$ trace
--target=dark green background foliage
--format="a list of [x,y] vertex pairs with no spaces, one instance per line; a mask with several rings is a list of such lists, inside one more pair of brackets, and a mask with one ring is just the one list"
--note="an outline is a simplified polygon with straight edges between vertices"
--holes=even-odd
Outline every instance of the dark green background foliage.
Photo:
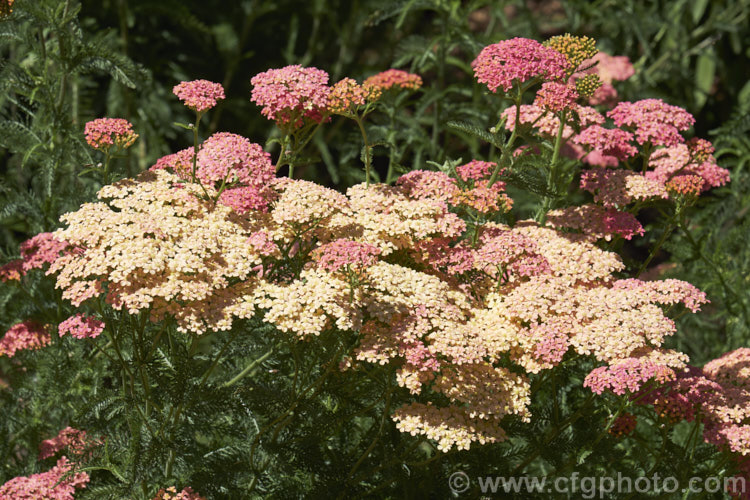
[[[128,118],[141,136],[126,157],[115,162],[120,176],[131,176],[151,166],[160,156],[192,145],[191,137],[172,123],[193,121],[191,115],[170,92],[177,82],[202,78],[223,83],[228,98],[211,113],[202,138],[216,131],[231,131],[262,143],[277,133],[250,100],[250,78],[261,71],[290,64],[313,65],[330,73],[332,83],[346,76],[360,80],[394,66],[421,74],[426,85],[402,103],[410,112],[372,115],[367,125],[375,150],[375,166],[382,179],[391,161],[401,171],[430,167],[427,161],[493,159],[494,149],[447,122],[464,121],[486,129],[497,123],[497,112],[507,105],[474,82],[469,64],[484,45],[515,36],[541,39],[566,32],[594,37],[606,53],[630,56],[637,74],[618,88],[623,99],[660,97],[696,115],[696,135],[715,142],[719,164],[732,170],[732,184],[705,195],[654,261],[669,266],[668,275],[689,281],[707,292],[713,304],[681,320],[673,345],[688,353],[698,365],[750,340],[750,248],[750,174],[750,84],[746,76],[750,57],[750,0],[589,1],[319,0],[103,0],[16,0],[14,14],[0,23],[0,236],[1,263],[17,254],[18,243],[39,232],[59,228],[58,216],[93,198],[100,184],[81,171],[101,160],[84,144],[83,127],[86,121],[102,116]],[[86,491],[90,498],[153,494],[160,478],[151,464],[169,462],[169,450],[184,447],[174,465],[174,477],[191,479],[201,493],[218,498],[234,498],[248,487],[246,469],[266,471],[254,485],[256,494],[290,499],[306,493],[321,497],[342,493],[422,497],[448,497],[446,478],[453,470],[465,470],[473,477],[524,470],[531,474],[649,474],[674,475],[686,466],[689,429],[678,428],[670,435],[646,435],[650,444],[663,447],[662,463],[642,463],[634,450],[607,436],[592,442],[591,429],[601,429],[608,414],[560,423],[588,401],[576,400],[583,373],[563,373],[542,385],[532,408],[535,424],[509,422],[518,442],[441,456],[428,444],[398,433],[384,414],[401,403],[388,385],[393,375],[374,368],[356,380],[326,374],[326,361],[349,339],[328,338],[298,347],[251,321],[236,331],[247,333],[203,387],[189,386],[184,380],[200,380],[210,360],[201,354],[219,346],[201,345],[194,365],[156,362],[148,366],[149,376],[161,387],[155,401],[186,401],[186,416],[199,434],[168,436],[154,442],[144,430],[125,426],[108,434],[109,447],[96,453],[101,469],[91,472],[99,486]],[[0,482],[50,467],[32,460],[37,444],[69,421],[96,434],[112,418],[135,423],[128,400],[111,397],[115,368],[94,361],[95,352],[67,337],[45,351],[19,355],[21,365],[0,358],[0,376],[17,383],[14,396],[0,390]],[[317,132],[296,175],[341,188],[362,181],[359,134],[350,122],[338,117]],[[0,287],[0,331],[32,316],[55,325],[69,316],[50,284],[38,277],[30,295],[16,288]],[[643,219],[650,235],[623,249],[637,258],[661,236],[660,218]],[[263,356],[277,341],[279,354],[258,364],[246,381],[225,387],[226,382],[252,360]],[[255,440],[258,431],[293,405],[273,440]],[[179,358],[189,347],[176,338],[171,355]],[[718,464],[706,459],[694,475],[706,474]],[[128,334],[138,331],[137,318],[122,322]],[[39,372],[37,378],[24,377],[20,365]],[[17,456],[21,443],[32,450],[31,456]],[[298,373],[293,383],[275,373]],[[695,450],[694,464],[710,447]],[[210,398],[191,400],[195,394],[212,394]],[[50,363],[62,358],[69,360],[60,367]]]

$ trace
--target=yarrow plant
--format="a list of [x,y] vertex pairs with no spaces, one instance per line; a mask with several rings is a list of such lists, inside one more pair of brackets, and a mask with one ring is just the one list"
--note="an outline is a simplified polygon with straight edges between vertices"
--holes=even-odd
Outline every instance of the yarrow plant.
[[[667,424],[702,421],[705,441],[740,470],[750,447],[745,349],[731,353],[697,371],[686,355],[668,346],[679,315],[698,313],[709,298],[692,284],[674,279],[648,280],[642,274],[676,225],[684,225],[699,196],[729,181],[728,171],[717,165],[709,141],[684,138],[695,120],[687,111],[653,98],[602,109],[617,93],[596,96],[599,87],[627,77],[628,65],[597,52],[593,39],[564,35],[545,42],[516,38],[485,47],[471,64],[476,80],[507,107],[498,113],[496,127],[476,134],[493,145],[488,158],[450,159],[396,177],[390,165],[384,182],[377,182],[365,119],[393,94],[421,89],[421,76],[392,69],[359,82],[347,77],[329,87],[326,71],[294,65],[255,75],[251,98],[281,131],[277,160],[248,138],[222,131],[200,141],[200,118],[225,97],[221,85],[201,80],[177,84],[173,93],[196,113],[192,147],[163,157],[137,177],[105,182],[94,200],[61,217],[62,227],[21,244],[21,257],[0,268],[0,277],[9,286],[23,287],[36,273],[54,279],[56,308],[45,323],[30,319],[11,328],[0,341],[0,354],[24,359],[60,348],[82,353],[87,363],[106,363],[107,375],[99,389],[106,394],[75,416],[90,426],[62,423],[38,444],[40,460],[67,453],[50,472],[17,477],[0,486],[0,499],[31,490],[45,498],[71,498],[76,488],[99,487],[151,499],[200,499],[201,495],[273,495],[273,477],[310,466],[305,457],[336,466],[339,492],[392,488],[393,481],[383,473],[440,462],[445,456],[470,457],[495,449],[510,473],[548,460],[561,470],[628,439],[639,440],[647,422],[664,441],[648,451],[650,461],[667,460]],[[364,178],[343,193],[293,176],[300,150],[336,115],[356,122],[363,139]],[[643,261],[634,264],[618,252],[647,233],[638,216],[646,206],[660,209],[668,227]],[[119,122],[118,129],[90,125],[92,148],[116,144],[129,128]],[[550,460],[548,450],[570,433],[585,450]],[[509,186],[525,188],[525,209],[515,209]],[[309,424],[319,411],[326,425]]]

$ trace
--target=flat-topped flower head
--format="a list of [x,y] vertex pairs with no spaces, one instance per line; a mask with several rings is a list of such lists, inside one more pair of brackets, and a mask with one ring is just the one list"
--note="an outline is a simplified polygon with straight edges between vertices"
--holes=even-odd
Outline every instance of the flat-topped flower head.
[[89,480],[89,475],[85,472],[76,472],[73,464],[65,457],[61,457],[53,468],[45,472],[39,473],[26,477],[19,476],[12,479],[0,486],[0,500],[73,500],[76,489],[85,488]]
[[485,47],[471,64],[478,82],[486,84],[491,92],[496,92],[499,88],[506,92],[512,88],[514,81],[522,83],[539,76],[545,80],[563,80],[571,66],[563,54],[532,39],[520,38],[513,38]]
[[58,331],[61,336],[68,334],[78,339],[95,338],[101,334],[105,326],[104,322],[92,317],[79,313],[63,321],[58,327]]
[[116,118],[99,118],[86,123],[84,131],[87,143],[93,148],[101,151],[106,152],[111,148],[124,149],[130,147],[139,136],[133,131],[131,123],[124,119]]
[[358,107],[363,106],[368,98],[370,98],[370,94],[364,87],[359,85],[354,79],[348,78],[344,78],[335,84],[330,92],[328,106],[329,111],[335,114],[348,114],[356,111]]
[[368,90],[374,89],[381,92],[389,90],[393,88],[413,90],[419,89],[423,83],[422,78],[416,74],[397,69],[390,69],[372,76],[366,79],[363,84],[363,87]]
[[544,45],[553,49],[559,52],[565,56],[570,66],[570,70],[573,71],[580,66],[583,61],[593,57],[597,52],[595,40],[586,36],[576,36],[566,33],[564,35],[554,36],[544,42]]
[[574,107],[579,96],[574,86],[558,82],[545,82],[537,93],[534,103],[535,105],[556,113]]
[[325,71],[315,68],[306,68],[299,65],[292,65],[277,69],[272,69],[258,74],[252,78],[251,82],[253,86],[251,101],[262,107],[261,113],[269,119],[274,121],[282,128],[297,128],[303,125],[305,117],[315,122],[322,122],[327,112],[328,100],[331,89],[327,86],[329,76]]
[[216,106],[218,101],[225,99],[224,87],[220,84],[205,80],[195,80],[193,81],[184,81],[180,83],[173,88],[173,93],[189,108],[199,113],[203,113],[208,110]]
[[203,183],[219,189],[222,184],[231,185],[237,183],[253,186],[259,188],[267,185],[275,176],[275,168],[272,164],[270,154],[264,151],[260,145],[250,142],[247,138],[227,132],[221,132],[212,135],[202,144],[197,156],[196,177]]
[[313,258],[319,267],[329,272],[336,272],[343,269],[350,269],[356,271],[361,271],[375,264],[382,250],[370,244],[344,239],[337,239],[318,248],[313,253]]
[[644,235],[644,230],[641,224],[632,214],[593,204],[574,206],[550,211],[547,215],[547,221],[552,227],[576,229],[597,239],[603,238],[608,241],[618,235],[629,240],[636,235]]
[[670,179],[665,186],[671,197],[683,197],[690,198],[697,197],[702,191],[704,186],[704,182],[703,178],[697,175],[679,175]]
[[34,321],[27,321],[17,324],[11,327],[0,340],[0,356],[4,355],[12,358],[19,350],[36,350],[49,345],[51,341],[51,337],[45,326]]
[[586,147],[591,150],[600,152],[603,155],[614,157],[621,161],[625,160],[635,155],[638,151],[636,147],[630,144],[634,137],[632,133],[626,131],[621,129],[609,129],[596,125],[591,125],[573,138],[573,142]]
[[653,145],[672,146],[686,142],[679,132],[687,130],[694,124],[695,120],[690,113],[680,107],[669,105],[659,99],[646,99],[634,102],[621,102],[606,115],[613,120],[617,127],[631,127],[635,129],[635,136],[638,143],[643,144],[649,142]]

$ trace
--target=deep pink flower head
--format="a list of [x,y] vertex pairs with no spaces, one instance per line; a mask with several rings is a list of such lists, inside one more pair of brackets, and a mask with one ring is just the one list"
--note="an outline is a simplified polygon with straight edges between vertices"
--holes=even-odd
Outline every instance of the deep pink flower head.
[[33,321],[26,321],[18,324],[11,327],[0,340],[0,356],[5,355],[12,358],[18,350],[36,350],[48,345],[51,343],[51,337],[44,325]]
[[268,184],[275,176],[275,169],[271,162],[270,154],[265,152],[260,145],[251,142],[247,139],[239,135],[225,132],[220,132],[213,135],[204,141],[197,156],[197,166],[196,175],[202,183],[219,187],[224,181],[228,184],[239,183],[259,188]]
[[112,147],[116,147],[120,149],[124,149],[132,145],[139,136],[133,131],[131,123],[124,119],[114,118],[100,118],[87,122],[84,130],[87,143],[93,148],[105,152]]
[[379,248],[369,244],[345,239],[339,239],[323,245],[315,250],[313,256],[317,262],[319,267],[329,272],[335,272],[342,269],[350,268],[356,270],[362,270],[375,264],[381,252]]
[[20,245],[20,251],[23,262],[22,266],[24,271],[28,271],[32,269],[41,269],[46,264],[53,264],[70,245],[66,242],[55,239],[53,233],[46,232],[38,234]]
[[635,155],[638,151],[636,147],[631,144],[634,136],[629,132],[619,129],[607,129],[598,125],[593,125],[586,128],[573,138],[574,143],[587,147],[594,151],[598,151],[601,155],[614,157],[619,160],[625,160]]
[[562,80],[566,75],[569,65],[565,56],[552,48],[546,47],[534,40],[523,38],[514,38],[485,47],[472,63],[475,76],[479,82],[487,85],[490,91],[495,92],[500,88],[507,92],[513,85],[513,81],[517,80],[522,83],[538,75],[546,80]]
[[323,119],[327,109],[329,93],[331,89],[327,85],[329,76],[326,72],[316,68],[305,68],[299,65],[292,65],[277,69],[272,69],[258,74],[252,78],[251,82],[253,86],[251,101],[263,107],[261,113],[269,119],[274,120],[281,128],[303,126],[303,116],[319,123]]
[[225,97],[224,89],[221,84],[208,81],[209,80],[195,80],[193,81],[184,81],[180,83],[173,88],[173,93],[189,108],[199,113],[203,113],[209,109],[213,108],[219,100],[223,100]]
[[69,463],[66,457],[62,457],[57,462],[56,466],[46,472],[36,474],[26,477],[16,477],[0,486],[0,500],[73,500],[76,488],[84,488],[89,481],[89,475],[84,472],[67,474],[73,470],[73,465]]
[[547,221],[552,227],[577,229],[597,239],[603,238],[609,241],[615,234],[629,240],[634,236],[644,234],[644,229],[634,215],[611,208],[607,208],[593,204],[575,206],[554,210],[547,214]]
[[419,75],[396,69],[390,69],[367,78],[362,85],[366,89],[374,88],[383,91],[396,87],[402,89],[418,90],[423,84],[422,79]]
[[545,82],[537,93],[534,103],[535,105],[556,113],[574,107],[579,96],[574,86],[558,82]]
[[694,117],[684,109],[667,104],[659,99],[646,99],[634,102],[621,102],[613,109],[608,112],[607,116],[612,119],[618,127],[626,126],[635,128],[635,136],[638,143],[642,144],[649,142],[654,145],[672,146],[686,142],[678,132],[688,130],[695,122]]
[[95,338],[101,334],[105,326],[103,322],[92,317],[85,316],[84,314],[79,313],[67,319],[59,324],[58,331],[61,336],[67,333],[78,339]]

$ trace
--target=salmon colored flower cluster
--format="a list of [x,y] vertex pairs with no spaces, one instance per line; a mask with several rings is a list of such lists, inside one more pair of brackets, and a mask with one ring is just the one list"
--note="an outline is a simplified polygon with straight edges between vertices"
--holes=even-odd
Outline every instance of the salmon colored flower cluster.
[[101,151],[106,152],[113,147],[120,149],[124,149],[130,147],[139,136],[133,131],[131,123],[124,119],[114,118],[101,118],[87,122],[85,126],[85,135],[87,143],[93,148]]
[[362,270],[375,264],[381,252],[380,249],[372,245],[344,239],[338,239],[317,248],[313,254],[313,258],[319,267],[329,272],[336,272],[342,269]]
[[629,240],[636,235],[642,236],[644,232],[642,225],[632,214],[593,204],[569,207],[552,211],[547,214],[547,220],[551,227],[576,229],[596,239],[603,238],[608,241],[617,235]]
[[49,345],[51,341],[51,337],[46,327],[43,325],[34,321],[27,321],[16,324],[10,328],[0,340],[0,356],[4,355],[12,358],[18,351],[25,350],[36,350]]
[[203,113],[217,105],[218,101],[225,99],[225,94],[223,85],[206,80],[196,80],[192,81],[184,81],[180,83],[173,88],[173,93],[189,108],[199,113]]
[[628,127],[634,130],[636,141],[641,145],[648,143],[657,146],[674,146],[685,142],[684,138],[680,135],[680,131],[686,131],[694,124],[695,120],[693,116],[684,109],[664,103],[661,99],[646,99],[634,102],[621,102],[606,114],[619,127]]
[[541,88],[537,93],[533,104],[554,113],[558,113],[568,109],[574,107],[579,96],[574,86],[558,82],[546,82],[542,84]]
[[0,500],[74,500],[75,490],[85,488],[89,481],[89,475],[85,472],[75,472],[73,465],[65,457],[61,457],[53,468],[46,472],[39,473],[26,477],[16,477],[0,486]]
[[397,69],[390,69],[372,76],[366,79],[363,84],[364,89],[373,89],[380,92],[389,90],[395,87],[400,89],[417,90],[423,85],[422,78],[416,74]]
[[358,107],[363,106],[368,98],[372,99],[372,93],[367,91],[365,87],[358,84],[354,79],[348,78],[344,78],[332,87],[329,97],[328,108],[331,113],[338,114],[348,114],[356,111]]

